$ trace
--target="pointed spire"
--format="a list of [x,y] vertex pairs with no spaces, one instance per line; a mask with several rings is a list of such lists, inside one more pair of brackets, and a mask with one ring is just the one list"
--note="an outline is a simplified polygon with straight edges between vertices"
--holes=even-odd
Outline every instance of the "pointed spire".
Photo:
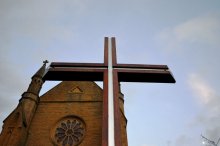
[[46,64],[50,62],[48,60],[44,60],[46,61],[43,61],[43,64],[41,68],[34,74],[32,78],[37,76],[38,77],[42,78],[45,72],[46,68]]

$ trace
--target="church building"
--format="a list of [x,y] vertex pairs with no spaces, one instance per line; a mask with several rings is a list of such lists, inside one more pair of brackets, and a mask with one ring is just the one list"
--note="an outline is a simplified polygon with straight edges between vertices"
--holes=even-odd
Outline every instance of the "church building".
[[[103,102],[103,91],[95,82],[89,81],[63,81],[41,96],[39,98],[39,93],[44,82],[43,77],[46,67],[45,63],[34,75],[30,84],[26,92],[23,93],[17,107],[12,112],[3,122],[2,130],[0,136],[0,145],[3,146],[102,146],[102,136]],[[122,146],[127,146],[127,134],[126,130],[127,120],[124,113],[124,98],[122,92],[119,93],[120,119],[120,125],[121,129],[120,131]]]

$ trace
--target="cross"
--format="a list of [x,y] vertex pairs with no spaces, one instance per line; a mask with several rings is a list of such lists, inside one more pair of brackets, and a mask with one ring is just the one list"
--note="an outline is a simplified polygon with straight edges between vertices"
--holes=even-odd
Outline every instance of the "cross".
[[42,62],[44,63],[43,64],[45,65],[50,62],[47,60],[46,60]]
[[43,78],[45,80],[57,80],[64,81],[62,80],[71,81],[103,81],[103,108],[102,131],[102,146],[121,146],[120,118],[119,103],[118,92],[119,94],[119,82],[144,82],[167,83],[175,83],[175,80],[169,70],[168,66],[164,65],[155,65],[133,64],[118,64],[116,57],[116,45],[114,36],[111,38],[105,37],[104,42],[104,63],[78,63],[52,62],[48,68]]

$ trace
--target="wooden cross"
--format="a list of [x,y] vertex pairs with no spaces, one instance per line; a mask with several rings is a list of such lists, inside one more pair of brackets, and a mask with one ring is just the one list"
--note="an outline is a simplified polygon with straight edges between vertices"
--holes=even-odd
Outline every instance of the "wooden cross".
[[116,57],[116,47],[115,38],[109,38],[105,37],[104,44],[104,63],[72,63],[56,62],[52,62],[44,76],[43,80],[48,80],[85,81],[103,81],[103,108],[102,131],[102,146],[122,146],[121,140],[120,121],[119,100],[118,96],[119,92],[119,82],[144,82],[167,83],[175,83],[175,80],[172,75],[169,69],[166,65],[154,65],[132,64],[118,64]]

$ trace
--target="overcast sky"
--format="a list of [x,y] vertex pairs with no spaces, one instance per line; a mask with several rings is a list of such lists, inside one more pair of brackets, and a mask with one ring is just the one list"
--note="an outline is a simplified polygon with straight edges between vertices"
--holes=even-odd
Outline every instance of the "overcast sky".
[[[118,63],[163,64],[168,65],[178,83],[175,84],[129,83],[122,83],[122,91],[125,96],[125,110],[128,121],[128,138],[129,146],[198,146],[202,145],[201,133],[212,140],[217,141],[220,136],[220,84],[219,80],[220,68],[220,0],[122,0],[65,0],[61,1],[57,0],[40,0],[36,1],[24,0],[0,0],[0,68],[1,72],[0,79],[0,121],[3,121],[7,116],[17,105],[22,93],[26,90],[31,80],[32,75],[37,71],[42,64],[43,60],[47,59],[51,62],[55,61],[76,62],[103,62],[103,45],[105,36],[116,37]],[[46,82],[42,90],[41,95],[55,84]]]

